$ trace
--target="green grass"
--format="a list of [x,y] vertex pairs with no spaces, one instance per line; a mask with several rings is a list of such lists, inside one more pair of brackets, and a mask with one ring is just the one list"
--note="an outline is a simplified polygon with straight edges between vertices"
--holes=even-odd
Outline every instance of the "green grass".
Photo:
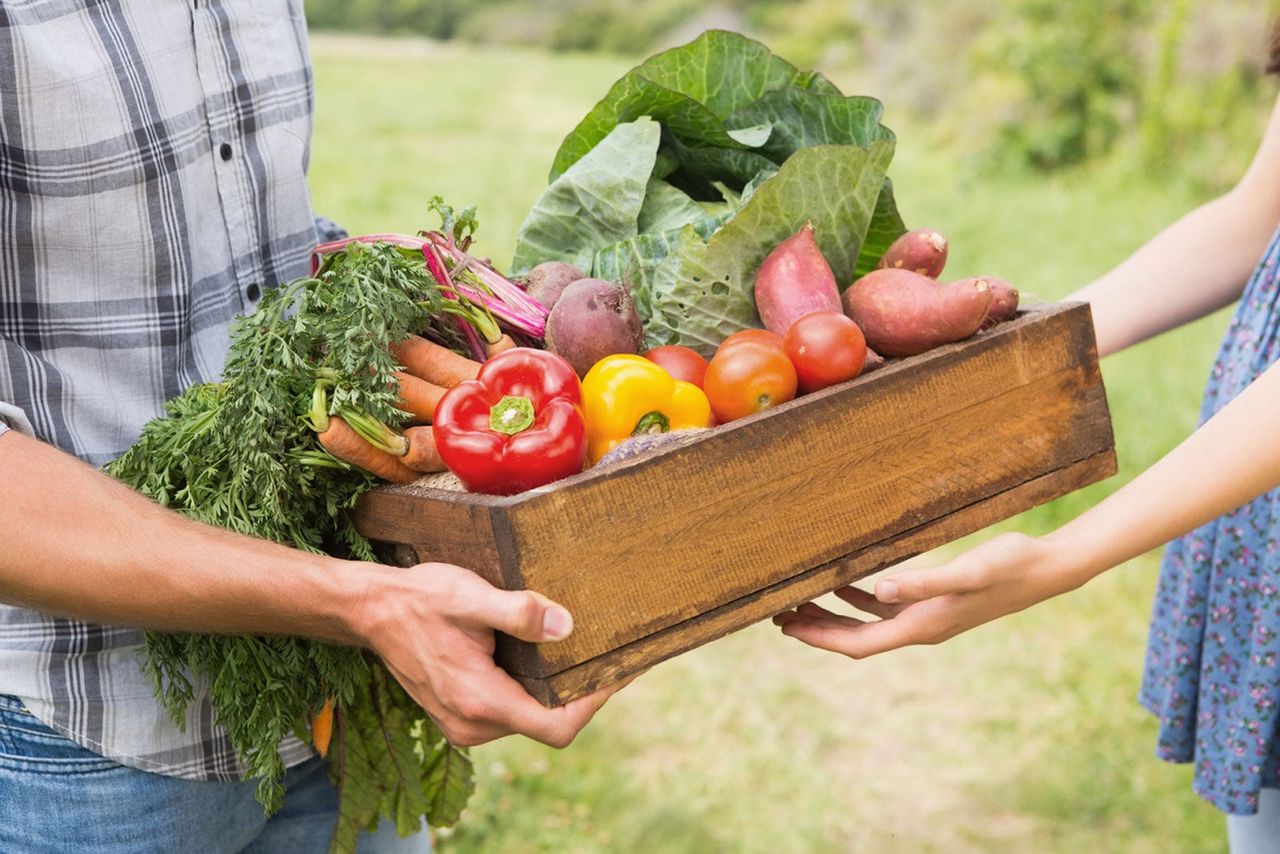
[[[1155,725],[1135,702],[1158,554],[1134,561],[1075,593],[937,647],[911,650],[858,663],[808,649],[760,625],[663,664],[615,699],[571,748],[561,753],[515,738],[475,750],[480,789],[462,824],[438,841],[444,852],[958,851],[1207,851],[1224,847],[1223,818],[1190,792],[1190,770],[1153,759]],[[558,142],[628,64],[616,59],[327,39],[315,42],[318,115],[311,174],[316,207],[356,231],[413,230],[426,224],[424,199],[438,192],[456,205],[478,204],[481,218],[480,250],[506,264],[520,220],[542,186]],[[1036,297],[1059,298],[1101,273],[1200,199],[1182,183],[1149,179],[1117,162],[1051,179],[990,175],[960,161],[941,143],[893,115],[891,92],[881,94],[901,140],[892,173],[907,222],[936,227],[952,238],[951,274],[1002,274]],[[1103,371],[1114,418],[1122,475],[999,526],[1039,532],[1069,518],[1157,459],[1193,428],[1201,389],[1226,316],[1220,315],[1108,360]]]

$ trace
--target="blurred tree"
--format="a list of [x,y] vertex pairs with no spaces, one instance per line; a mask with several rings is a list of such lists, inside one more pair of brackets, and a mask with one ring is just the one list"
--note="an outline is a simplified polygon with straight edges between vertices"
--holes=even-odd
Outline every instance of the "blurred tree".
[[1105,4],[1068,4],[1053,0],[1003,0],[1002,11],[980,38],[971,58],[977,75],[1012,77],[1016,84],[1009,102],[999,107],[997,146],[1037,168],[1048,169],[1075,164],[1106,152],[1137,112],[1145,80],[1141,53],[1134,49],[1139,36],[1151,27],[1153,0],[1113,0]]

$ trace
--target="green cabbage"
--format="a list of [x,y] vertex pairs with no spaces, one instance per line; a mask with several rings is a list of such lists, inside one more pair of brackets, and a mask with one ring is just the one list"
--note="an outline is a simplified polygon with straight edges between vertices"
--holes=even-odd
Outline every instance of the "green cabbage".
[[891,242],[905,230],[886,175],[896,140],[880,122],[883,106],[874,98],[845,96],[819,73],[800,71],[757,42],[730,32],[710,31],[686,45],[653,56],[621,78],[563,142],[555,158],[548,187],[521,226],[512,268],[518,276],[544,260],[566,260],[599,277],[628,283],[645,325],[647,345],[680,343],[708,353],[731,332],[760,324],[752,296],[756,269],[772,248],[810,221],[838,282],[845,286],[872,267]]

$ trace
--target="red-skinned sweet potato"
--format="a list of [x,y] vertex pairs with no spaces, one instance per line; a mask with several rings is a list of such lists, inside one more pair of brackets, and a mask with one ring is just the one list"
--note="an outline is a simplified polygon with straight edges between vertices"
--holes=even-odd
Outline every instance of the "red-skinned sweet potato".
[[984,276],[971,278],[961,281],[985,281],[992,290],[992,301],[987,318],[982,324],[981,329],[987,329],[1012,318],[1016,315],[1020,297],[1018,290],[1010,283],[997,277]]
[[933,229],[922,228],[908,231],[893,242],[877,264],[879,269],[903,269],[936,279],[944,269],[948,253],[947,239]]
[[840,297],[834,274],[817,244],[812,224],[806,224],[802,229],[775,247],[762,263],[757,273],[754,289],[756,307],[767,330],[783,335],[795,320],[814,311],[841,311]]
[[898,357],[915,355],[941,345],[965,339],[974,334],[986,318],[992,299],[991,287],[983,280],[965,280],[949,284],[941,284],[923,275],[906,270],[889,268],[872,271],[849,287],[843,298],[845,313],[857,323],[863,332],[869,347],[883,356]]

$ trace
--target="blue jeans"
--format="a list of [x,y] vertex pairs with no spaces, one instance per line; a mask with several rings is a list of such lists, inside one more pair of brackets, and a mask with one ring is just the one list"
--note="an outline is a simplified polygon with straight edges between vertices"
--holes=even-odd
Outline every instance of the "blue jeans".
[[[111,852],[250,852],[254,854],[324,854],[328,849],[337,813],[337,793],[328,776],[326,763],[317,757],[289,770],[285,778],[286,794],[283,809],[268,819],[255,799],[256,783],[189,781],[136,770],[97,755],[52,730],[28,712],[16,698],[0,695],[0,853],[17,854],[32,852]],[[383,820],[377,833],[360,838],[360,851],[381,854],[431,851],[428,833],[404,839],[397,836],[393,823]]]

